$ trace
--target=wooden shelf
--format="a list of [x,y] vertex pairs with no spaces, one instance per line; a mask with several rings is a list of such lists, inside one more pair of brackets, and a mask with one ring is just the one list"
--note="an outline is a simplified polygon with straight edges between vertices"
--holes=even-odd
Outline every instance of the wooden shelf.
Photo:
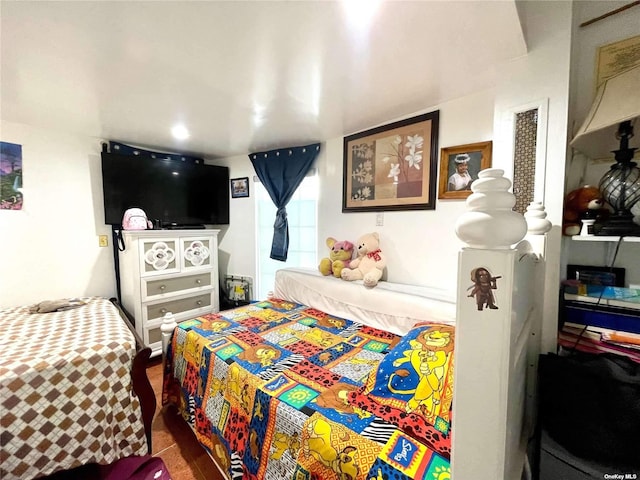
[[[620,238],[619,236],[582,236],[576,235],[571,237],[572,240],[578,241],[601,242],[618,242]],[[640,237],[634,236],[623,237],[623,242],[640,242]]]
[[640,310],[640,302],[637,301],[638,297],[620,298],[610,298],[607,296],[600,297],[593,295],[590,296],[564,293],[564,299],[568,301],[579,302],[575,306],[582,304],[585,306],[589,306],[589,304],[598,304],[602,306],[613,306],[620,307],[632,310]]

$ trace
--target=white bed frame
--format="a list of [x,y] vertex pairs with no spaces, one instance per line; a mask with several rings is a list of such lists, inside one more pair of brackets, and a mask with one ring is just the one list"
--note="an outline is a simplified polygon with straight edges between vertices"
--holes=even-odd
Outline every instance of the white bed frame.
[[[288,269],[277,275],[274,293],[276,297],[312,306],[336,315],[370,323],[372,317],[379,327],[402,334],[417,321],[430,320],[456,322],[456,334],[452,442],[452,479],[457,480],[518,480],[531,477],[526,454],[527,444],[533,433],[535,422],[535,392],[542,317],[545,237],[541,236],[529,236],[512,248],[491,249],[463,248],[459,254],[457,299],[443,291],[382,282],[372,289],[365,288],[361,282],[347,282],[313,272]],[[494,291],[497,308],[478,311],[475,299],[469,297],[471,281],[470,272],[477,267],[487,268],[494,276],[501,276]],[[176,325],[169,315],[162,327],[164,352]]]
[[[535,397],[542,316],[544,269],[543,256],[533,250],[532,243],[524,240],[513,250],[464,249],[459,255],[453,414],[452,443],[452,477],[456,480],[521,480],[524,471],[525,479],[531,476],[526,450],[535,426]],[[481,266],[486,268],[495,276],[501,276],[494,291],[498,309],[477,310],[475,299],[468,297],[471,282],[470,271]]]

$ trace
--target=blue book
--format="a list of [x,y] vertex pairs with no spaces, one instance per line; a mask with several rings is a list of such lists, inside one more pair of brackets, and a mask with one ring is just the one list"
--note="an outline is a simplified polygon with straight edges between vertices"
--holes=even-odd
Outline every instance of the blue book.
[[[586,296],[569,295],[565,295],[565,321],[578,324],[604,328],[612,330],[621,331],[640,334],[640,303],[626,302],[615,299],[602,299],[600,304],[596,304],[597,298]],[[571,300],[567,298],[568,296],[579,297],[581,300]],[[613,301],[617,305],[610,305]],[[584,301],[581,299],[589,299],[589,301]],[[632,308],[625,308],[630,305]]]

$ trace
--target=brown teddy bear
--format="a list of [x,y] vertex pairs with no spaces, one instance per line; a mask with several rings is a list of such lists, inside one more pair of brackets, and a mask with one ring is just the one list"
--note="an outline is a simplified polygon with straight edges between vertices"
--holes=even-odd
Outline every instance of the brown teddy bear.
[[604,200],[598,188],[594,186],[586,185],[570,192],[565,198],[563,214],[563,220],[562,231],[564,235],[571,236],[579,234],[582,227],[581,219],[589,218],[596,219],[600,213],[604,212]]

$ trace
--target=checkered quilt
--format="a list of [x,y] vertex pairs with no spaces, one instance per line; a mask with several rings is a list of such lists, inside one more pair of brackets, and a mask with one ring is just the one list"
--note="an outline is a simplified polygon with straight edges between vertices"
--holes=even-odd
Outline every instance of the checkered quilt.
[[163,402],[177,405],[199,440],[230,478],[257,479],[327,479],[350,480],[415,479],[450,480],[449,456],[453,367],[453,332],[451,327],[435,324],[416,325],[406,336],[402,337],[301,305],[275,299],[181,322],[175,330],[165,366]]
[[1,413],[0,478],[24,480],[93,462],[106,464],[124,456],[146,453],[147,447],[139,400],[133,395],[130,371],[135,353],[135,340],[112,303],[105,299],[92,297],[81,299],[87,304],[76,308],[48,313],[29,313],[29,306],[0,310],[0,391]]

